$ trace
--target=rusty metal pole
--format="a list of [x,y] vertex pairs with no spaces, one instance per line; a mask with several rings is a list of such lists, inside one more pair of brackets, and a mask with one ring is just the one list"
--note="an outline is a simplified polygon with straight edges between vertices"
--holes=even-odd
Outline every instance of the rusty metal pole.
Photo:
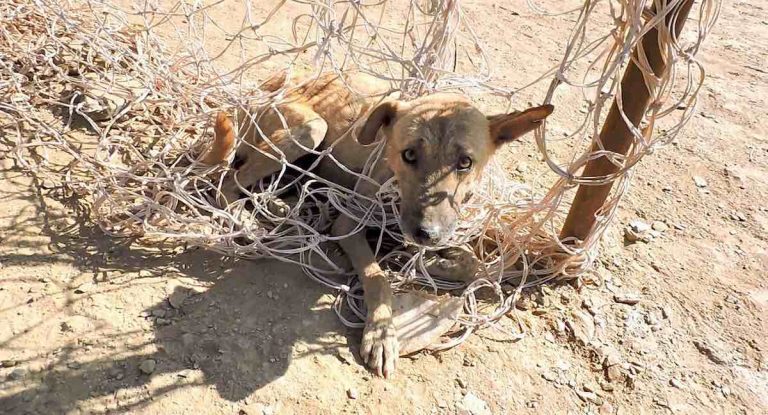
[[[580,184],[562,230],[560,238],[575,237],[582,241],[589,235],[596,221],[596,213],[604,205],[614,183],[601,185]],[[650,97],[650,91],[646,85],[641,71],[634,62],[629,62],[621,82],[622,106],[627,119],[637,127],[648,108]],[[621,115],[615,98],[600,134],[600,139],[605,150],[626,155],[633,144],[633,136]],[[661,52],[657,28],[652,28],[642,39],[643,50],[652,69],[657,76],[661,75],[667,67]],[[582,177],[597,177],[613,174],[620,169],[606,157],[602,156],[588,162],[583,171]],[[674,30],[675,35],[679,35],[693,4],[693,0],[686,0],[678,5],[676,10],[671,11],[660,24],[668,25],[674,15],[678,15]],[[596,145],[592,151],[600,150]],[[637,56],[638,50],[632,52]],[[655,14],[655,6],[651,12]]]

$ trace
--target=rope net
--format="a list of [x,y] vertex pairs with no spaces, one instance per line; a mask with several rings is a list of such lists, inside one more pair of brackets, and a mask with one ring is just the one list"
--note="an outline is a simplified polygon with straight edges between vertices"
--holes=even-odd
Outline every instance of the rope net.
[[[476,32],[460,0],[275,0],[266,5],[252,0],[184,1],[9,0],[0,4],[0,131],[18,165],[50,186],[59,186],[89,206],[94,220],[108,235],[170,239],[242,258],[272,258],[297,264],[308,276],[338,291],[337,312],[346,326],[362,327],[365,313],[360,282],[341,258],[328,231],[335,216],[348,215],[365,227],[380,262],[397,290],[422,286],[432,290],[459,290],[464,301],[459,333],[438,348],[452,347],[476,329],[492,324],[512,309],[520,290],[555,279],[572,278],[590,269],[599,242],[629,185],[633,168],[646,155],[672,141],[692,115],[705,70],[694,58],[719,13],[718,0],[703,0],[693,11],[694,21],[680,40],[672,32],[680,0],[577,1],[570,10],[551,12],[529,1],[533,14],[569,16],[569,33],[557,64],[517,89],[502,85],[490,62],[487,44]],[[565,132],[553,134],[545,123],[534,132],[542,163],[554,177],[547,187],[516,183],[499,163],[492,163],[470,202],[463,207],[461,224],[450,244],[472,249],[481,263],[476,279],[469,283],[442,280],[429,274],[430,250],[405,246],[398,224],[397,183],[387,181],[373,199],[320,177],[309,167],[283,162],[283,169],[245,192],[244,198],[223,208],[216,203],[215,194],[230,166],[207,166],[197,161],[212,140],[212,114],[238,109],[274,109],[284,97],[285,89],[261,90],[259,80],[275,72],[290,75],[299,69],[316,74],[357,70],[385,80],[405,100],[439,91],[460,91],[478,100],[486,96],[498,108],[510,110],[529,89],[559,110],[558,97],[576,96],[581,105],[580,120]],[[642,71],[652,102],[640,126],[631,126],[634,142],[627,156],[600,150],[599,128],[614,97],[620,96],[620,76],[632,58]],[[613,190],[584,241],[562,240],[558,237],[576,185],[613,183]],[[655,76],[641,50],[632,55],[643,35],[656,26],[667,70]],[[582,177],[578,174],[588,161],[606,154],[620,170],[606,177]],[[565,142],[570,150],[559,158],[551,148]],[[310,151],[318,157],[334,157],[326,151]],[[365,181],[365,171],[353,174]],[[512,13],[502,6],[495,13]]]

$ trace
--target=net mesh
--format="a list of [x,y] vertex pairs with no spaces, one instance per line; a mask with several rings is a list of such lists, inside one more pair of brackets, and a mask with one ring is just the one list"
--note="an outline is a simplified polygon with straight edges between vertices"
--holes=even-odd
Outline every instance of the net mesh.
[[[365,312],[359,280],[338,258],[327,229],[338,214],[352,217],[368,229],[377,257],[397,288],[420,286],[435,290],[460,290],[466,304],[459,320],[462,330],[441,348],[458,344],[475,329],[492,324],[512,309],[521,289],[555,279],[574,277],[590,269],[599,242],[629,185],[633,169],[644,156],[672,141],[692,115],[705,70],[694,57],[718,15],[720,1],[704,0],[694,9],[693,20],[682,39],[674,37],[675,12],[682,0],[577,1],[571,9],[550,12],[529,1],[530,10],[537,15],[565,15],[569,25],[558,63],[518,88],[506,87],[490,63],[487,41],[477,34],[461,0],[372,0],[179,1],[11,0],[0,4],[0,130],[18,165],[47,183],[78,195],[91,209],[93,219],[108,235],[171,239],[243,258],[272,258],[297,264],[309,276],[339,292],[336,309],[344,324],[361,328]],[[558,98],[575,93],[581,106],[578,122],[556,135],[544,124],[534,133],[542,164],[556,178],[543,188],[515,182],[498,163],[492,164],[470,203],[464,206],[463,221],[451,243],[472,248],[481,262],[479,279],[467,284],[429,276],[427,249],[405,249],[398,225],[397,183],[389,180],[372,199],[317,175],[312,169],[287,163],[279,173],[267,178],[241,200],[222,209],[213,196],[229,167],[204,165],[197,160],[212,139],[212,114],[221,111],[278,107],[286,90],[263,91],[259,81],[271,73],[301,69],[315,73],[361,71],[385,80],[406,100],[439,91],[459,91],[508,111],[526,91],[534,89],[542,103],[558,103]],[[599,130],[611,101],[619,94],[621,75],[643,35],[657,26],[667,70],[656,77],[640,49],[635,59],[650,92],[652,102],[639,127],[632,126],[633,144],[627,156],[600,150]],[[581,242],[558,237],[576,185],[613,183],[613,189],[589,235]],[[578,174],[589,160],[607,154],[619,171],[606,177],[582,177]],[[274,208],[289,189],[295,194],[287,209],[278,214]],[[564,141],[573,149],[560,158],[551,148]],[[492,6],[495,14],[513,13],[509,8]],[[482,302],[475,296],[482,289],[491,294]],[[326,151],[313,151],[317,157],[334,157]],[[381,155],[374,150],[370,163]],[[365,173],[352,173],[365,181]]]

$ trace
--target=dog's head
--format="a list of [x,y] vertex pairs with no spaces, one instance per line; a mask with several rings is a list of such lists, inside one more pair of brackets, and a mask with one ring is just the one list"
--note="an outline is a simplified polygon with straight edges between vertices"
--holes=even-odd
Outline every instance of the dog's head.
[[501,145],[513,141],[536,128],[553,110],[552,105],[543,105],[522,112],[486,117],[465,98],[454,94],[433,94],[410,102],[389,101],[379,104],[372,112],[358,135],[360,144],[369,144],[375,141],[380,130],[386,138],[386,162],[398,181],[401,198],[401,221],[404,233],[416,243],[424,245],[439,245],[452,235],[457,225],[460,206],[469,199],[489,159]]

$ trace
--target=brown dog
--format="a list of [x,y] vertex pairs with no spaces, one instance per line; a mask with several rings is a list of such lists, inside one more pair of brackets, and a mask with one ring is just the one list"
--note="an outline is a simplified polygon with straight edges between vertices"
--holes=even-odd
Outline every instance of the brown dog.
[[[320,177],[352,189],[357,179],[343,170],[333,159],[355,172],[362,172],[379,136],[386,140],[384,163],[378,163],[370,176],[379,184],[395,176],[401,197],[401,221],[403,234],[417,244],[438,246],[454,233],[460,207],[469,197],[489,159],[499,147],[536,128],[553,110],[551,104],[533,108],[523,112],[486,117],[461,95],[443,93],[426,96],[407,102],[388,98],[388,85],[373,77],[358,73],[351,75],[326,74],[319,77],[289,81],[283,73],[261,85],[265,91],[275,91],[288,83],[289,88],[279,106],[253,112],[239,111],[238,119],[244,143],[237,148],[232,167],[237,171],[225,178],[219,200],[222,205],[240,199],[243,190],[281,169],[283,161],[292,162],[313,150],[331,149],[332,157],[324,157],[315,171]],[[389,376],[394,372],[399,349],[392,321],[392,294],[389,282],[354,219],[341,215],[334,223],[332,231],[362,281],[368,313],[361,345],[361,356],[368,366],[380,375]],[[230,118],[220,113],[216,121],[214,143],[201,160],[206,163],[215,164],[226,160],[235,142],[235,132]],[[355,189],[360,193],[374,196],[378,185],[361,181]],[[356,128],[356,121],[368,113],[367,122]]]

